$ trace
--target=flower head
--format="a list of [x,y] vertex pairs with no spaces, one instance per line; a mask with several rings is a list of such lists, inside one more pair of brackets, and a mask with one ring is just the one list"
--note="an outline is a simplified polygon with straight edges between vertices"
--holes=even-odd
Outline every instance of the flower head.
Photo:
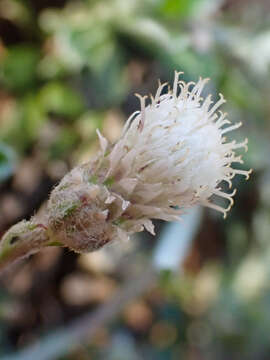
[[[77,252],[87,252],[96,250],[118,238],[127,238],[131,234],[146,229],[154,235],[154,227],[150,219],[178,220],[186,208],[198,204],[213,208],[223,213],[225,217],[232,205],[235,190],[230,193],[224,192],[220,186],[223,181],[232,187],[231,179],[237,174],[244,175],[247,179],[251,172],[232,167],[232,163],[243,163],[241,156],[237,155],[238,148],[247,150],[247,139],[239,143],[235,141],[227,142],[224,134],[240,127],[241,123],[231,125],[219,108],[225,102],[223,96],[214,104],[210,95],[204,100],[201,94],[207,79],[199,79],[198,83],[179,81],[180,73],[176,72],[172,91],[168,90],[163,94],[166,84],[160,84],[150,104],[146,105],[145,98],[138,95],[141,105],[140,111],[136,111],[127,121],[119,141],[113,146],[98,132],[101,147],[101,151],[93,161],[76,167],[66,175],[51,193],[46,214],[35,216],[29,221],[22,221],[14,226],[4,235],[0,245],[0,269],[10,263],[37,251],[48,245],[66,246]],[[214,203],[213,196],[218,196],[225,199],[228,205],[224,208]]]
[[[232,163],[243,163],[242,158],[236,153],[239,148],[247,149],[247,139],[239,143],[226,141],[224,134],[240,127],[241,123],[231,125],[219,108],[225,101],[222,95],[215,104],[211,99],[211,94],[205,100],[200,96],[208,79],[201,79],[196,83],[178,80],[181,73],[176,72],[172,90],[162,93],[167,84],[159,84],[155,97],[151,97],[151,103],[146,106],[145,97],[139,96],[141,109],[130,116],[117,143],[113,146],[98,132],[101,148],[101,152],[93,162],[74,169],[53,192],[50,202],[53,212],[52,218],[65,219],[58,228],[65,231],[69,216],[63,216],[57,209],[71,209],[77,213],[72,222],[72,229],[76,229],[76,222],[80,221],[80,232],[78,237],[82,240],[82,231],[86,242],[90,237],[94,241],[98,234],[102,234],[101,244],[109,242],[111,237],[127,236],[144,228],[154,234],[154,229],[151,219],[178,220],[184,209],[199,204],[212,208],[224,213],[224,218],[232,206],[235,190],[228,194],[221,189],[221,183],[225,182],[232,186],[231,179],[237,174],[244,175],[247,179],[251,171],[242,170],[232,167]],[[225,198],[228,204],[224,209],[212,201],[213,195]],[[65,200],[66,207],[59,206],[59,193]],[[94,219],[98,226],[96,230],[89,230]],[[75,189],[71,198],[70,188]],[[75,238],[74,231],[70,236]]]

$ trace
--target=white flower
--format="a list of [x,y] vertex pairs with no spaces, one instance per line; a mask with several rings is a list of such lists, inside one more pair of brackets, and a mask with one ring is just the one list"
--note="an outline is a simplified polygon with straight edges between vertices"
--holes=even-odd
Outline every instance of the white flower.
[[[247,149],[247,139],[240,143],[226,141],[224,134],[240,127],[241,123],[231,125],[219,108],[224,102],[223,96],[213,105],[210,94],[205,100],[200,96],[207,79],[199,79],[198,83],[186,83],[178,80],[180,73],[176,72],[172,91],[162,94],[166,84],[160,85],[150,105],[145,106],[145,97],[140,96],[141,110],[136,112],[128,119],[118,142],[113,146],[98,132],[101,147],[101,151],[94,161],[77,167],[67,174],[51,194],[48,209],[48,228],[54,238],[77,251],[92,251],[118,238],[127,238],[131,234],[146,229],[154,235],[154,227],[150,219],[179,220],[186,208],[199,204],[218,210],[226,216],[232,205],[235,192],[227,193],[221,190],[220,183],[227,182],[231,188],[231,179],[237,174],[248,177],[250,172],[233,168],[231,163],[242,163],[242,158],[234,152],[241,148]],[[212,199],[213,195],[225,198],[229,205],[225,208],[214,203]]]
[[[13,226],[3,237],[0,248],[0,268],[14,260],[40,250],[44,246],[55,244],[68,247],[78,252],[94,251],[119,238],[127,238],[131,234],[145,229],[154,234],[154,227],[150,219],[178,220],[186,208],[199,204],[215,209],[223,213],[225,217],[233,204],[234,191],[228,194],[221,189],[220,184],[225,181],[231,187],[231,179],[237,174],[244,175],[247,179],[251,171],[242,170],[232,167],[232,163],[243,163],[242,158],[235,152],[241,148],[247,149],[247,139],[240,143],[226,141],[224,134],[240,127],[241,123],[231,125],[219,108],[225,102],[222,95],[214,105],[210,95],[204,100],[201,94],[207,79],[199,79],[198,83],[179,81],[180,73],[176,72],[172,91],[162,94],[166,84],[159,85],[155,98],[151,97],[151,104],[146,106],[144,97],[139,96],[142,109],[131,115],[124,128],[121,138],[114,146],[109,146],[108,141],[98,132],[101,150],[95,160],[75,168],[65,176],[52,192],[48,202],[47,213],[40,217],[35,216],[29,221],[23,221]],[[213,202],[212,196],[224,197],[228,204],[226,208],[219,206]]]
[[[225,216],[233,204],[233,197],[235,190],[229,194],[221,190],[220,185],[224,180],[231,187],[231,180],[236,173],[248,177],[251,172],[232,168],[232,163],[243,163],[241,156],[236,155],[235,150],[242,148],[247,149],[247,139],[240,143],[226,141],[224,134],[240,127],[241,123],[228,126],[229,122],[219,108],[225,101],[222,95],[214,105],[210,95],[204,100],[201,96],[204,86],[208,79],[200,79],[196,84],[192,82],[188,83],[179,80],[180,73],[176,72],[172,91],[160,95],[167,84],[160,84],[156,93],[155,98],[151,97],[151,105],[145,106],[145,97],[139,96],[141,104],[141,110],[131,115],[125,126],[121,137],[107,156],[109,163],[103,182],[110,178],[114,180],[111,190],[121,195],[130,203],[124,215],[128,219],[145,219],[155,218],[167,220],[179,220],[179,216],[185,208],[199,204],[221,211]],[[214,194],[228,200],[228,205],[225,209],[215,204],[210,200]],[[104,155],[107,147],[107,141],[99,134]],[[148,230],[152,230],[151,222],[145,221]]]

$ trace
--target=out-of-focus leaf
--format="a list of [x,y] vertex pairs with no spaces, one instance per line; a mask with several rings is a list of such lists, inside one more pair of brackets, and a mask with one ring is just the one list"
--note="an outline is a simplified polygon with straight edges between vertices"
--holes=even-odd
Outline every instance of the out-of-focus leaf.
[[[229,70],[224,83],[223,88],[223,92],[225,96],[228,94],[230,102],[234,101],[237,106],[243,111],[244,110],[254,111],[254,116],[256,111],[256,117],[258,120],[258,114],[262,113],[264,105],[263,100],[252,82],[252,81],[245,76],[243,74],[239,69],[235,68]],[[248,94],[248,100],[247,102],[247,92]]]
[[76,53],[81,62],[81,65],[87,65],[94,70],[103,69],[105,63],[113,50],[113,40],[110,35],[110,33],[105,25],[101,26],[95,23],[93,27],[82,31],[77,30],[72,32],[69,36],[69,45],[72,50]]
[[19,45],[9,48],[7,55],[4,58],[2,65],[2,72],[1,77],[3,82],[5,86],[14,91],[24,91],[34,86],[37,79],[36,76],[36,67],[38,63],[39,57],[39,51],[35,47],[28,45]]
[[53,82],[45,85],[40,92],[41,102],[46,112],[51,112],[57,115],[61,115],[73,118],[80,115],[84,111],[84,106],[83,102],[78,93],[74,91],[69,87],[62,83],[58,82]]
[[154,54],[163,52],[170,53],[171,49],[171,37],[168,31],[164,26],[153,19],[144,17],[142,18],[138,18],[134,17],[118,24],[117,29],[118,32],[128,38],[131,42],[135,42],[139,46],[148,54]]
[[76,129],[77,131],[80,135],[82,139],[86,140],[86,142],[90,141],[97,138],[96,129],[98,129],[102,130],[102,124],[105,116],[104,112],[98,111],[91,111],[84,113],[76,122]]
[[57,139],[52,145],[49,151],[49,155],[51,159],[57,158],[56,159],[65,157],[69,154],[72,148],[79,141],[79,137],[77,133],[71,128],[64,128]]
[[[186,72],[184,73],[194,79],[195,78],[200,76],[205,77],[209,77],[212,79],[216,79],[220,74],[220,65],[217,57],[213,54],[206,53],[204,54],[198,53],[193,50],[189,47],[184,48],[186,49],[182,49],[176,50],[172,53],[171,60],[175,67],[181,69]],[[167,60],[163,57],[164,61]]]
[[269,157],[264,154],[269,154],[270,150],[269,137],[265,134],[259,132],[255,132],[253,129],[253,133],[249,135],[249,139],[248,137],[249,143],[248,145],[249,149],[248,151],[245,155],[245,162],[246,166],[248,166],[247,164],[256,171],[259,170],[263,171],[267,169],[269,166]]
[[20,130],[22,131],[22,135],[26,137],[30,140],[33,140],[37,135],[40,130],[42,124],[46,119],[43,107],[38,96],[35,94],[28,94],[21,104],[22,108],[22,115],[20,121]]
[[42,124],[47,120],[46,115],[44,111],[38,94],[28,94],[19,101],[18,102],[16,108],[13,115],[13,119],[10,127],[6,129],[5,133],[3,135],[2,140],[13,146],[17,151],[21,152],[26,150],[29,146],[37,137],[41,129]]
[[103,71],[93,72],[88,69],[84,72],[82,80],[84,84],[84,89],[91,95],[92,103],[89,104],[94,107],[105,108],[114,105],[115,103],[119,104],[122,100],[127,90],[127,84],[125,75],[123,71],[123,67],[122,56],[116,48],[111,54],[107,54],[106,61],[103,65]]
[[1,142],[0,143],[0,182],[4,181],[5,180],[13,174],[15,167],[16,157],[14,152],[12,148]]
[[47,58],[45,63],[42,63],[41,70],[43,73],[47,71],[60,71],[59,65],[72,72],[80,70],[84,66],[89,66],[93,72],[101,71],[106,63],[108,58],[114,49],[114,38],[112,34],[112,30],[109,24],[109,17],[107,22],[104,16],[104,11],[97,11],[95,17],[95,6],[91,12],[91,7],[83,7],[74,5],[72,8],[67,7],[63,13],[52,11],[45,11],[42,15],[40,21],[42,27],[49,28],[52,35],[53,52]]
[[192,7],[196,1],[198,2],[198,0],[164,0],[161,3],[161,10],[165,15],[169,15],[174,17],[185,16],[189,15],[191,11]]

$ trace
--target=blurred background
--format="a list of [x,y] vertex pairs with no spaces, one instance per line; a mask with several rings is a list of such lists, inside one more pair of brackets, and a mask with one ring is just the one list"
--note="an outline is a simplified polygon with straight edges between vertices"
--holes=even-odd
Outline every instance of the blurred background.
[[238,189],[235,199],[236,203],[224,222],[221,214],[204,209],[194,211],[181,225],[156,222],[157,237],[142,233],[127,243],[114,244],[98,252],[81,255],[53,247],[30,258],[0,279],[0,358],[15,353],[64,325],[107,304],[120,292],[125,292],[126,281],[131,277],[138,282],[150,266],[157,268],[159,275],[144,286],[140,293],[120,307],[113,321],[101,324],[91,339],[62,355],[50,358],[61,360],[107,359],[112,360],[163,360],[270,359],[270,241],[270,160],[269,154],[270,100],[270,2],[266,0],[87,0],[76,1],[56,0],[0,0],[0,236],[15,222],[33,215],[45,203],[52,188],[72,167],[89,159],[98,149],[96,127],[112,142],[117,140],[126,118],[140,106],[134,93],[147,94],[155,92],[158,79],[172,81],[174,69],[184,71],[184,79],[196,81],[199,76],[212,78],[205,93],[224,93],[227,103],[223,108],[233,122],[243,121],[243,127],[232,135],[238,139],[249,138],[249,150],[245,157],[245,170],[253,167],[254,171],[248,183],[241,177],[235,179],[234,184]]

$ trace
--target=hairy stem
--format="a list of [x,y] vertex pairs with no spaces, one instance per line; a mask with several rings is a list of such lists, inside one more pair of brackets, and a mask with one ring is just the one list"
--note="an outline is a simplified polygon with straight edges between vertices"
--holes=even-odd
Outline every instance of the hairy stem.
[[0,242],[0,271],[2,271],[19,260],[39,251],[42,248],[50,245],[51,241],[46,225],[32,221],[27,221],[23,220],[10,228],[4,235]]

